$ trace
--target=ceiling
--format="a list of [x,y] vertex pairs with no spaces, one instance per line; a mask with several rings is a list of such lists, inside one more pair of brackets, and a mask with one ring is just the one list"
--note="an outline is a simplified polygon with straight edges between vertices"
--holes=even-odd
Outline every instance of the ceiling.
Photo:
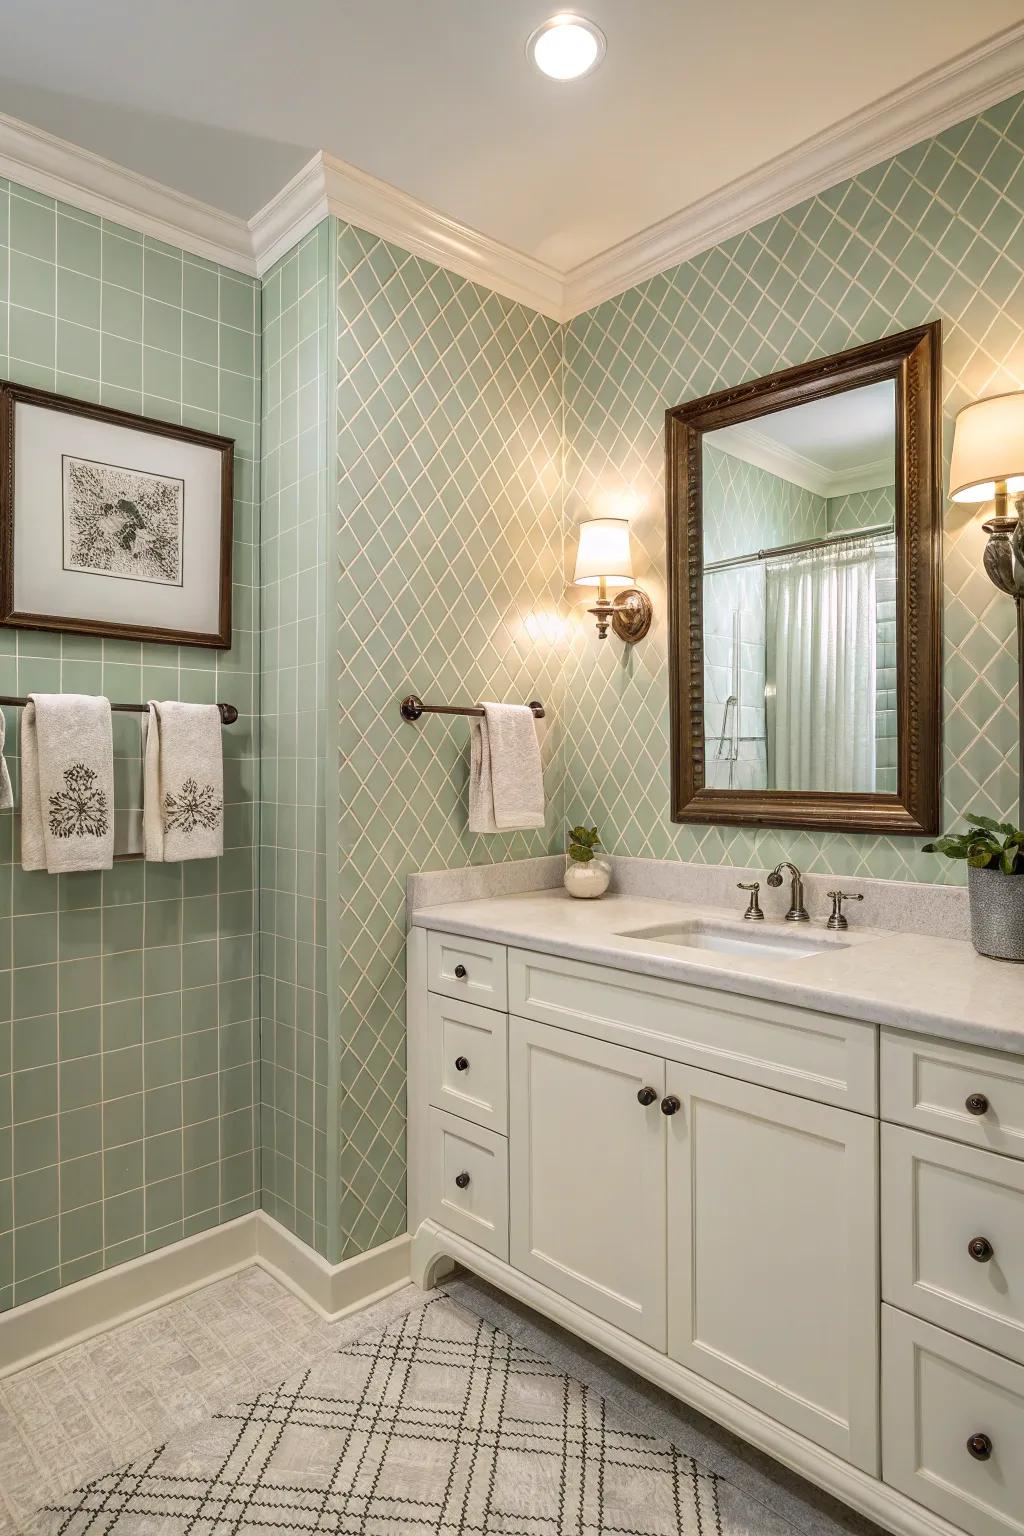
[[607,32],[608,56],[593,76],[563,85],[542,78],[525,58],[525,38],[558,7],[538,0],[248,0],[3,0],[0,18],[0,110],[233,214],[249,218],[319,149],[324,149],[477,230],[564,272],[707,195],[1022,19],[1020,0],[749,0],[582,0],[578,6]]

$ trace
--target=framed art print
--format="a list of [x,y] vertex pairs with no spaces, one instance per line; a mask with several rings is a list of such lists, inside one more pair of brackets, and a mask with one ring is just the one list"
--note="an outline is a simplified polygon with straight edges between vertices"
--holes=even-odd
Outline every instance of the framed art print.
[[225,648],[231,644],[231,584],[233,441],[227,438],[23,386],[0,383],[0,623],[19,627]]

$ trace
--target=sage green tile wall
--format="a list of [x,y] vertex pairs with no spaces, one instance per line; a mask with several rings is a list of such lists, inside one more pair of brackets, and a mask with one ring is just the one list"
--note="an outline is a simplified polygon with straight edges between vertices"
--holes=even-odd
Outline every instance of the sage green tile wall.
[[[340,1044],[340,1229],[336,1258],[364,1250],[405,1231],[404,903],[408,872],[531,856],[562,846],[562,687],[565,634],[561,508],[561,332],[553,322],[349,225],[338,225],[336,246],[337,358],[337,695],[339,718],[338,828]],[[492,838],[470,837],[466,829],[467,721],[427,716],[414,726],[400,720],[396,703],[410,690],[439,703],[541,698],[550,707],[543,745],[549,813],[544,830]]]
[[703,457],[704,497],[704,558],[706,563],[731,558],[780,545],[824,536],[828,530],[827,501],[819,495],[714,446],[705,445]]
[[327,1254],[328,1168],[337,1169],[327,1143],[336,1144],[335,1105],[327,1106],[328,1056],[338,1042],[328,1036],[325,919],[325,822],[327,629],[325,625],[328,468],[333,459],[333,430],[328,446],[329,337],[333,332],[331,223],[326,219],[272,269],[263,282],[262,565],[261,1008],[262,1208],[322,1254]]
[[[258,1186],[254,1133],[254,843],[257,598],[254,488],[258,449],[258,289],[253,282],[116,225],[0,180],[0,376],[235,437],[234,643],[228,652],[0,630],[0,693],[76,690],[131,702],[150,697],[237,703],[242,718],[225,733],[225,857],[177,866],[120,862],[110,872],[53,877],[20,871],[17,814],[0,815],[0,1307],[8,1307],[252,1209]],[[139,722],[116,716],[117,794],[127,800],[138,783]],[[18,711],[8,710],[8,756],[16,773]]]
[[[596,641],[590,622],[574,627],[565,727],[567,817],[599,823],[611,851],[626,855],[770,866],[783,853],[811,871],[955,882],[964,878],[960,866],[920,853],[920,840],[674,825],[669,818],[663,454],[665,407],[933,319],[942,319],[944,445],[949,454],[954,412],[978,396],[1024,387],[1024,100],[1018,96],[575,318],[567,328],[565,358],[566,516],[572,523],[619,505],[638,508],[633,524],[637,576],[655,598],[656,620],[651,637],[631,651]],[[991,586],[980,565],[984,536],[971,509],[949,505],[945,512],[943,823],[950,826],[966,810],[1009,817],[1017,799],[1014,605]]]

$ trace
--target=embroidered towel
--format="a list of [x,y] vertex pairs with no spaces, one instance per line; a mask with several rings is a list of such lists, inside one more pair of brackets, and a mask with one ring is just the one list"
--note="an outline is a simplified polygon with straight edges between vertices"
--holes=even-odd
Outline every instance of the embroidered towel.
[[110,868],[113,860],[113,758],[110,703],[102,697],[68,694],[31,694],[23,713],[21,738],[22,796],[21,836],[23,869],[59,873]]
[[533,712],[528,706],[483,703],[484,717],[472,720],[469,795],[469,831],[476,833],[493,833],[542,827],[545,820],[545,803],[540,751]]
[[144,835],[145,857],[148,861],[169,862],[222,856],[223,850],[223,772],[221,715],[217,706],[150,701],[144,767]]
[[13,808],[13,792],[8,768],[4,755],[6,728],[6,722],[2,709],[0,709],[0,810]]

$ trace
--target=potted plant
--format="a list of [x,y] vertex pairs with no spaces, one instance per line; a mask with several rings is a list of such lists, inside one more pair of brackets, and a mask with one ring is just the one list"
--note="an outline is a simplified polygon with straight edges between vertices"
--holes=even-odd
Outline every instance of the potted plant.
[[968,814],[969,829],[961,834],[944,836],[924,846],[923,851],[940,853],[950,858],[966,860],[968,868],[968,884],[973,944],[979,953],[996,958],[1024,962],[1024,831],[1010,823],[1000,823],[989,817]]
[[569,831],[568,860],[564,876],[564,886],[571,896],[586,899],[598,898],[605,892],[609,884],[611,871],[608,862],[594,851],[601,846],[597,827],[574,826]]

